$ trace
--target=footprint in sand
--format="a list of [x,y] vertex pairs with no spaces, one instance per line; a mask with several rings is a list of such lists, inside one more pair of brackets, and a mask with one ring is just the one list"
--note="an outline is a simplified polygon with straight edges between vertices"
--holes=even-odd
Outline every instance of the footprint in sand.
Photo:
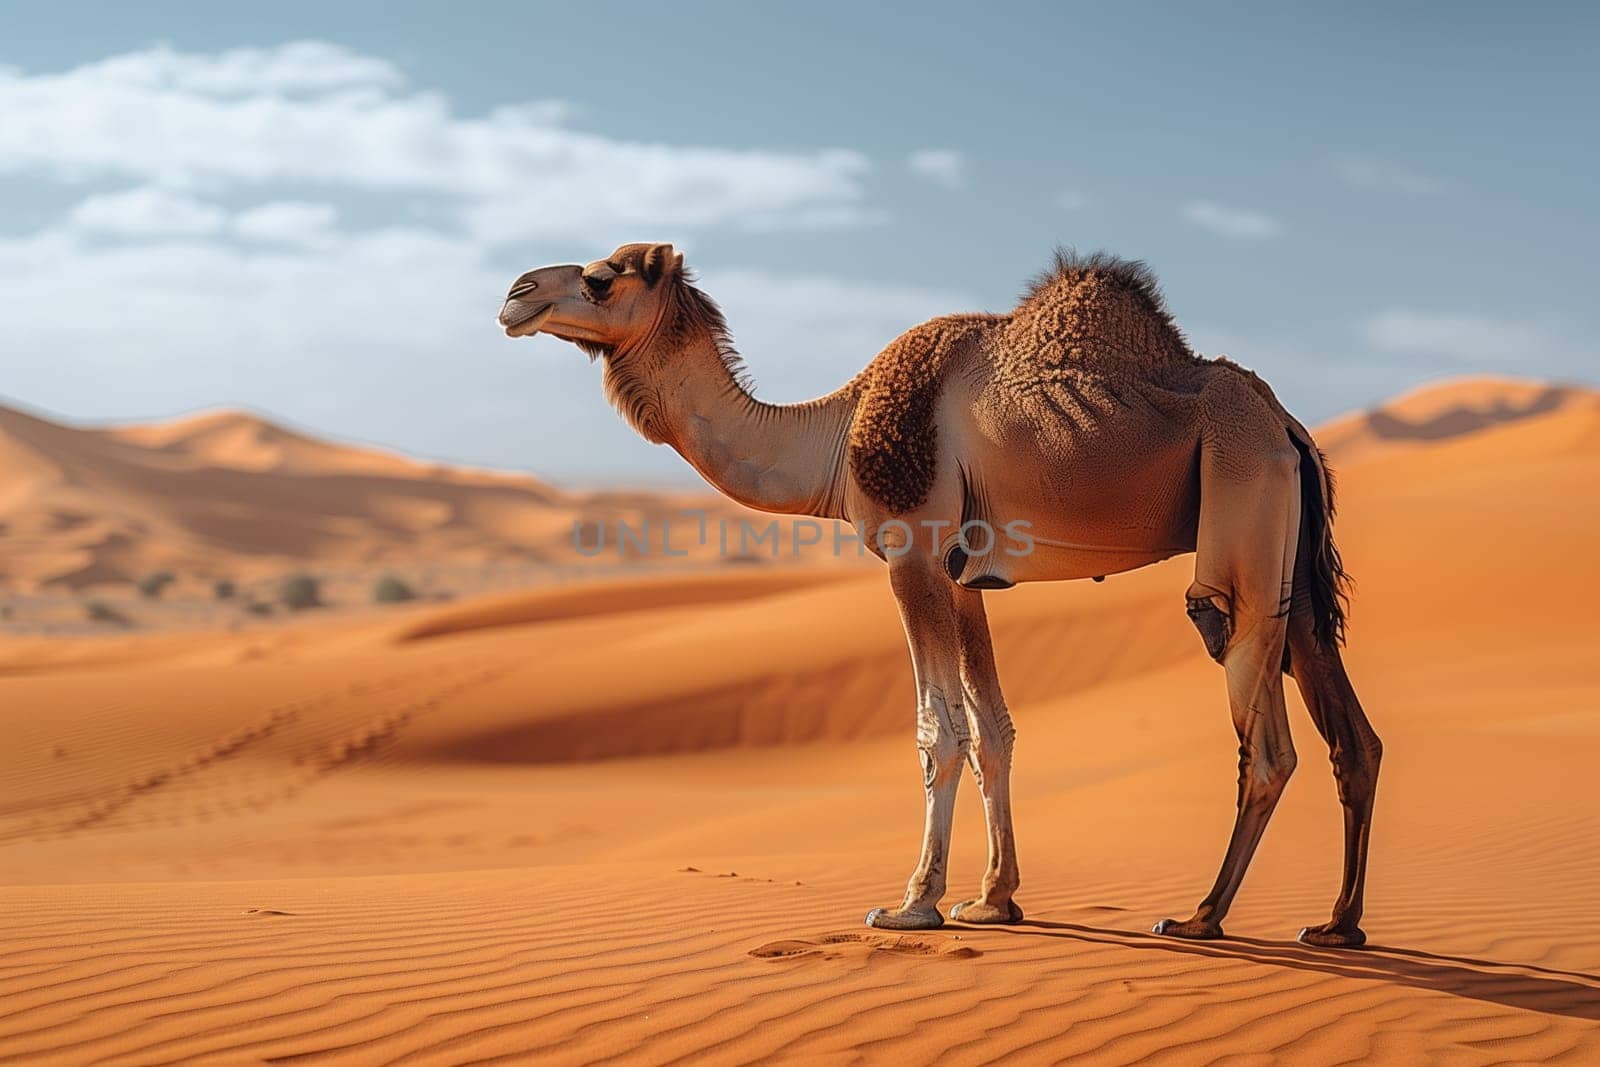
[[291,916],[295,914],[291,912],[282,910],[266,908],[247,908],[242,912],[246,915],[267,916],[271,917],[278,916]]
[[977,958],[982,953],[973,947],[956,943],[958,938],[942,939],[896,935],[860,933],[838,933],[820,935],[807,939],[789,939],[774,941],[749,950],[748,955],[756,958],[777,960],[800,959],[864,959],[882,955],[956,960]]

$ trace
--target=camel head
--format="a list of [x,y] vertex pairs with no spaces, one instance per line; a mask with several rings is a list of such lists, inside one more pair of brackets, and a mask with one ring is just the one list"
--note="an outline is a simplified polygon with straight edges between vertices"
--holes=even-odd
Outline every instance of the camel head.
[[650,336],[659,322],[670,298],[671,284],[682,272],[683,257],[669,244],[624,244],[606,258],[581,266],[574,264],[543,267],[521,275],[512,286],[497,319],[509,337],[531,336],[542,332],[575,343],[593,355],[629,348]]

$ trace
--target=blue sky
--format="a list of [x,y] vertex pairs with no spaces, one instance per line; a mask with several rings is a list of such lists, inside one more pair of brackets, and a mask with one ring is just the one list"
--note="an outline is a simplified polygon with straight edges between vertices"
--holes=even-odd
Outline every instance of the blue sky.
[[78,419],[157,417],[214,405],[246,405],[321,431],[443,458],[530,470],[565,481],[687,482],[682,461],[635,438],[602,402],[596,369],[566,345],[503,339],[491,319],[509,279],[532,265],[596,258],[625,240],[674,240],[724,305],[765,398],[796,401],[837,386],[906,325],[949,310],[1004,310],[1057,242],[1149,260],[1197,349],[1252,365],[1308,421],[1376,401],[1427,379],[1478,372],[1595,380],[1596,288],[1600,18],[1591,7],[1281,5],[629,4],[277,4],[219,10],[210,4],[0,7],[0,397]]

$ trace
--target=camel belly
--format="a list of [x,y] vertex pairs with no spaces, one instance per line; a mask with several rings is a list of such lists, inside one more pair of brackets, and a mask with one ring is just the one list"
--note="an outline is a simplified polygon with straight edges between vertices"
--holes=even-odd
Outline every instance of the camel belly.
[[1032,581],[1055,581],[1102,577],[1155,563],[1193,549],[1179,546],[1154,549],[1118,549],[1064,542],[1050,543],[1034,541],[1023,554],[971,560],[971,578],[964,572],[961,581],[965,584],[998,588]]
[[[991,552],[968,552],[959,581],[990,588],[1023,582],[1089,578],[1131,570],[1195,549],[1199,507],[1199,436],[1180,406],[1170,414],[1147,402],[1114,405],[1071,403],[1069,393],[1040,387],[1019,400],[996,389],[974,395],[955,388],[943,396],[943,447],[961,473],[963,521],[978,519],[997,532]],[[980,539],[981,529],[966,540]]]
[[1022,464],[1006,469],[973,473],[979,490],[970,497],[968,519],[978,518],[996,533],[991,550],[983,552],[984,527],[971,526],[962,546],[969,550],[961,581],[995,588],[1023,582],[1090,578],[1136,569],[1194,549],[1198,516],[1198,483],[1191,475],[1191,459],[1177,461],[1118,472],[1117,477],[1093,477],[1083,470],[1041,468]]

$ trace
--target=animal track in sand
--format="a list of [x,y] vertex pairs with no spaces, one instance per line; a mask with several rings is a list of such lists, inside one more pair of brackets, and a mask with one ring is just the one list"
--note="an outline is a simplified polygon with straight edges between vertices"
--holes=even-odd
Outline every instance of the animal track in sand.
[[935,958],[954,960],[977,958],[983,954],[973,946],[956,944],[960,936],[944,940],[934,938],[850,932],[818,935],[807,939],[786,939],[770,942],[750,950],[747,954],[755,958],[776,960],[805,958],[829,960],[870,958],[882,954],[902,957]]
[[291,702],[272,709],[263,717],[216,739],[178,762],[144,772],[117,786],[102,788],[92,796],[66,798],[54,814],[47,809],[24,826],[0,828],[0,842],[64,836],[110,823],[136,802],[188,781],[266,740],[297,721],[302,707]]
[[[737,879],[742,881],[769,884],[779,884],[777,879],[743,875],[735,871],[728,871],[713,874],[715,878]],[[700,868],[691,865],[676,869],[678,873],[684,873],[699,874],[706,873]],[[806,884],[798,879],[791,883],[795,886],[803,886]]]
[[[219,817],[251,814],[293,798],[329,774],[383,758],[413,720],[446,707],[461,694],[492,681],[508,672],[477,661],[434,669],[432,682],[420,671],[408,671],[360,684],[360,692],[371,694],[415,694],[412,699],[378,714],[344,706],[340,690],[311,694],[263,709],[259,716],[202,742],[178,759],[143,769],[122,781],[69,791],[0,813],[0,845],[18,840],[63,838],[88,831],[119,830],[161,822],[173,827]],[[238,759],[248,753],[274,768],[267,776],[241,776],[236,769]],[[68,750],[64,744],[55,744],[58,761]]]

